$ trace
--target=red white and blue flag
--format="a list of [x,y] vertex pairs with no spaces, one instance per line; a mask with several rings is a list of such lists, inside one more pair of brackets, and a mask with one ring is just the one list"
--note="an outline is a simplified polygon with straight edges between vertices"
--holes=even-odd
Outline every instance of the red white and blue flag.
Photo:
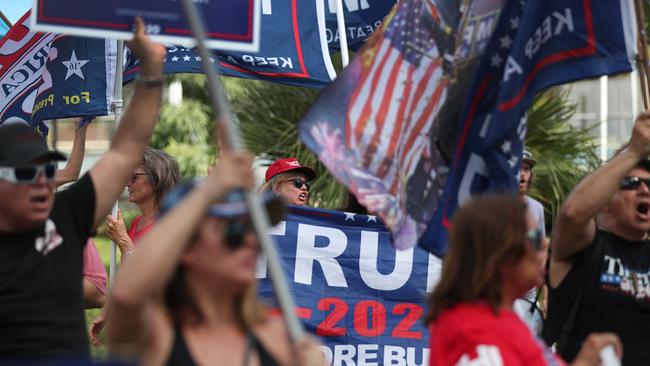
[[0,41],[0,124],[16,122],[26,123],[40,130],[43,135],[47,134],[47,126],[44,121],[58,118],[99,116],[109,114],[112,101],[116,66],[116,42],[112,40],[89,39],[50,33],[31,32],[29,27],[31,14],[27,12]]
[[551,86],[581,79],[632,71],[636,47],[635,20],[632,2],[628,0],[611,0],[605,1],[583,0],[524,1],[508,0],[502,11],[500,19],[478,69],[457,130],[456,147],[444,193],[430,226],[418,242],[437,255],[445,254],[447,246],[447,231],[451,224],[450,219],[458,206],[474,195],[485,192],[504,191],[516,191],[517,183],[516,178],[520,165],[527,125],[526,112],[535,94]]
[[[436,1],[405,0],[398,3],[366,45],[334,83],[324,91],[301,122],[300,135],[305,144],[316,153],[332,174],[345,184],[367,209],[381,217],[393,234],[393,242],[399,249],[413,246],[431,218],[436,201],[435,164],[439,160],[431,134],[436,130],[436,116],[447,98],[447,89],[452,76],[446,60],[453,54],[453,33],[448,32],[459,24],[459,1],[442,0]],[[432,192],[433,202],[423,197],[423,191]],[[492,1],[493,7],[500,8],[500,2]]]

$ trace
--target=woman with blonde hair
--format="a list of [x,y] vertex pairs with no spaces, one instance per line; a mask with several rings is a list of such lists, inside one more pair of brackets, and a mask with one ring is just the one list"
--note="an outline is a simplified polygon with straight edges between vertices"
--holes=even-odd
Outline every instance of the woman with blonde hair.
[[[440,281],[429,298],[430,312],[426,320],[430,325],[430,365],[465,365],[474,364],[497,365],[564,365],[563,361],[556,356],[531,331],[513,311],[513,302],[531,288],[542,284],[544,279],[544,266],[540,258],[543,254],[543,235],[521,199],[514,195],[487,195],[474,198],[459,209],[453,217],[448,252],[445,257]],[[600,365],[600,350],[610,345],[621,355],[621,342],[616,335],[610,333],[590,334],[572,365]]]
[[260,189],[262,191],[271,191],[283,199],[287,204],[301,206],[307,205],[310,186],[312,181],[316,178],[316,174],[313,169],[301,165],[296,158],[286,158],[282,159],[278,159],[268,167],[265,176],[265,182]]
[[[151,231],[142,237],[137,249],[119,272],[109,300],[108,313],[108,338],[113,354],[146,365],[324,365],[324,356],[314,343],[308,340],[301,343],[294,349],[290,344],[286,328],[282,320],[269,314],[257,299],[255,288],[255,268],[260,250],[250,220],[241,189],[253,185],[250,156],[240,153],[223,153],[219,162],[204,181],[195,180],[180,185],[169,194],[161,208],[161,216]],[[270,199],[265,200],[271,221],[275,223],[281,219],[282,204],[272,194]]]

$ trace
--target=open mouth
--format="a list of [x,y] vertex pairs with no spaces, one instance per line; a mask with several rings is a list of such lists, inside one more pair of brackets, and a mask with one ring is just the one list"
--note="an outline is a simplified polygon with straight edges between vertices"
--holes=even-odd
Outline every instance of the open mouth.
[[30,202],[37,203],[45,203],[47,200],[47,196],[45,195],[36,195],[38,196],[33,196],[30,198]]
[[647,215],[649,210],[650,210],[650,203],[646,202],[641,202],[637,204],[635,208],[637,213],[638,213],[642,215]]
[[307,197],[307,194],[305,193],[300,193],[298,196],[301,201],[306,201]]

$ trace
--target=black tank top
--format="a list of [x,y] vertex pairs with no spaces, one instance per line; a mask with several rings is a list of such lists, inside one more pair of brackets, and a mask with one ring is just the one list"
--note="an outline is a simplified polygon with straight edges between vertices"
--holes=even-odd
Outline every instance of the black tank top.
[[[583,295],[565,353],[561,356],[570,363],[579,351],[582,343],[591,332],[612,332],[618,334],[623,344],[623,365],[650,365],[650,241],[630,242],[608,232],[597,230],[593,243],[575,256],[571,269],[557,288],[549,287],[548,316],[544,326],[543,338],[548,342],[558,335],[572,303],[580,286],[585,286]],[[593,253],[599,257],[595,267],[587,274],[587,269],[594,248],[600,253]]]
[[[166,365],[171,366],[197,366],[190,353],[179,327],[175,327],[174,332],[174,339],[171,352]],[[253,351],[257,353],[259,357],[261,366],[277,366],[279,365],[271,355],[252,333],[247,333],[247,345],[245,350],[244,365],[242,366],[248,366]]]

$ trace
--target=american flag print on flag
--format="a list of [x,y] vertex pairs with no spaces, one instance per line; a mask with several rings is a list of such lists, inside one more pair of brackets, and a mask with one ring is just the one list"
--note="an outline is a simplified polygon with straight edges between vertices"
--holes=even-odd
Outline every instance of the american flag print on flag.
[[[300,123],[300,135],[305,144],[316,153],[332,174],[345,184],[349,189],[368,210],[379,215],[392,233],[394,245],[401,249],[412,247],[432,215],[435,200],[424,204],[422,195],[413,193],[432,188],[437,172],[435,168],[439,159],[432,147],[431,133],[437,113],[445,101],[449,75],[444,66],[448,39],[442,36],[449,27],[444,15],[437,7],[437,1],[407,0],[398,3],[387,17],[381,29],[374,33],[366,45],[333,84],[324,91]],[[428,187],[418,187],[425,181]]]

